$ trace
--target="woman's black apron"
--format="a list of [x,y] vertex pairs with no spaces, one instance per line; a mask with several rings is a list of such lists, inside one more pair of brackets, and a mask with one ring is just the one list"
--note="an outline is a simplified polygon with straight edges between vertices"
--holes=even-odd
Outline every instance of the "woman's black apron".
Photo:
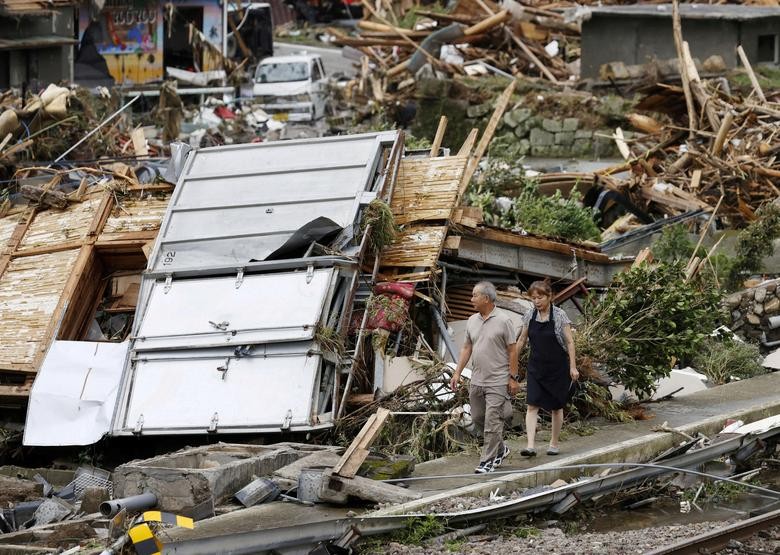
[[537,322],[537,309],[534,309],[529,325],[528,334],[530,346],[530,353],[527,376],[527,404],[540,407],[546,410],[555,410],[563,408],[568,402],[571,384],[568,355],[558,341],[555,333],[554,308],[550,305],[550,315],[547,322]]

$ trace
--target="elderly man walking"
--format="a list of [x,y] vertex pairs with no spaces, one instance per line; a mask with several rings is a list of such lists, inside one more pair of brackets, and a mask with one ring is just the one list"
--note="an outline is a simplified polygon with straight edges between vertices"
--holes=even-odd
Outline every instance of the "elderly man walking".
[[468,319],[465,339],[450,385],[453,390],[457,389],[463,369],[471,359],[472,375],[469,392],[472,418],[477,428],[483,430],[484,440],[480,462],[474,473],[491,473],[508,457],[509,449],[503,441],[504,422],[510,418],[512,410],[510,400],[518,391],[518,361],[514,328],[510,320],[501,310],[496,308],[496,288],[491,282],[483,281],[474,286],[471,301],[477,312]]

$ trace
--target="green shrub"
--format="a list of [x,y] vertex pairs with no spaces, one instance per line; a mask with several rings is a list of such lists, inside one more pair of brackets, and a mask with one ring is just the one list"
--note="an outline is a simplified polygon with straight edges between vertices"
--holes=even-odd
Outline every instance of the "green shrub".
[[710,337],[704,341],[693,362],[694,367],[700,372],[706,375],[714,384],[723,384],[729,382],[734,377],[742,379],[766,373],[766,369],[762,367],[760,363],[761,357],[758,346],[726,337],[719,339]]
[[[559,238],[571,241],[596,240],[600,239],[600,231],[594,220],[594,210],[582,205],[580,195],[575,191],[568,198],[564,198],[559,191],[549,196],[540,194],[535,182],[514,175],[508,168],[486,175],[483,182],[483,192],[471,192],[467,197],[467,203],[482,208],[484,221],[489,224],[507,228],[521,228],[529,233]],[[496,205],[495,197],[504,195],[510,197],[511,205],[508,210],[500,210]],[[519,193],[512,194],[513,183],[520,186]]]
[[757,219],[739,233],[735,257],[728,278],[728,286],[731,291],[741,288],[742,281],[751,274],[760,272],[763,268],[762,259],[774,253],[773,241],[780,236],[780,208],[774,204],[766,204],[756,211]]
[[684,225],[678,223],[664,227],[660,237],[653,244],[651,249],[656,259],[671,263],[682,260],[687,261],[693,253],[695,245],[690,239],[688,235],[688,231]]
[[672,264],[661,262],[655,265],[644,264],[616,276],[612,286],[600,301],[589,304],[577,333],[578,353],[605,364],[612,379],[639,395],[650,395],[656,389],[656,380],[669,375],[674,359],[692,359],[705,339],[713,328],[719,314],[719,296],[717,288],[700,276],[686,282],[683,262]]

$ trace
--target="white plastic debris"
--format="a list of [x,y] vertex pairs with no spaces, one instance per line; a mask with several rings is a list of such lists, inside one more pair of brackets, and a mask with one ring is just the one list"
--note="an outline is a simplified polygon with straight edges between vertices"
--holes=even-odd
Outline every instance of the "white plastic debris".
[[655,191],[660,192],[664,192],[668,191],[673,188],[671,187],[673,186],[668,183],[662,182],[661,181],[657,181],[652,185],[652,189]]
[[684,500],[686,501],[680,501],[680,513],[686,514],[691,512],[691,505],[690,501]]
[[442,45],[440,53],[440,59],[446,63],[457,65],[461,65],[464,63],[464,59],[457,47],[453,45]]
[[545,46],[544,49],[547,54],[552,57],[557,56],[560,50],[559,46],[559,42],[557,40],[553,40]]

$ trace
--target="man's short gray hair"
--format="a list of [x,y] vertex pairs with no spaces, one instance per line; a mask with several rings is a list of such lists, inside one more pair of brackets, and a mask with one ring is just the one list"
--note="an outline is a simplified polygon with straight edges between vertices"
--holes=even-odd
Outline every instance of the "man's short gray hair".
[[474,289],[478,290],[482,294],[486,295],[491,302],[495,303],[497,296],[495,285],[488,281],[481,281],[474,286]]

